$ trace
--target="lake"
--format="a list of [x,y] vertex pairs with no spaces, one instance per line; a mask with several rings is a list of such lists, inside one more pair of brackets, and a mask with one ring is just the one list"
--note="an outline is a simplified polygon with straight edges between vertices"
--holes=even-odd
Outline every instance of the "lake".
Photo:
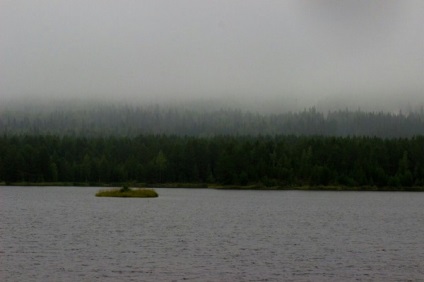
[[140,199],[116,198],[98,198],[93,195],[100,188],[90,187],[0,187],[0,281],[9,281],[343,281],[366,280],[379,281],[424,280],[424,193],[398,192],[337,192],[315,191],[246,191],[199,189],[156,189],[160,198]]

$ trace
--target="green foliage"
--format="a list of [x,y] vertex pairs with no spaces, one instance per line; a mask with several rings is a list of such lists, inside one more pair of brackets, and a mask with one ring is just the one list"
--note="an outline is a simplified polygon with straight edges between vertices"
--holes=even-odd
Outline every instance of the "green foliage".
[[131,191],[128,185],[123,185],[123,187],[118,191],[122,193],[123,193]]
[[253,185],[262,183],[266,187],[281,186],[285,187],[302,186],[333,186],[412,187],[424,184],[424,136],[419,136],[408,139],[386,139],[362,137],[344,137],[248,136],[220,136],[204,138],[155,135],[138,136],[133,138],[125,137],[95,137],[91,138],[64,136],[12,136],[2,135],[0,139],[0,182],[11,183],[34,183],[59,182],[89,184],[136,183],[145,183],[152,187],[154,183],[203,183],[227,185]]
[[102,190],[96,193],[97,198],[98,197],[121,197],[130,198],[128,197],[137,198],[138,198],[159,197],[156,191],[152,189],[130,189],[126,186],[120,189]]

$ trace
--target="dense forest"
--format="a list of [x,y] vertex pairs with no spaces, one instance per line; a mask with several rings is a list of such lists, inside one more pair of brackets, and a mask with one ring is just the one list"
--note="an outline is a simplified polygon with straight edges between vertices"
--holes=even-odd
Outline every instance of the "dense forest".
[[324,113],[312,108],[298,112],[270,113],[244,112],[240,110],[226,108],[218,109],[214,108],[208,109],[202,104],[201,108],[193,109],[176,106],[133,106],[105,104],[101,106],[71,107],[63,107],[40,109],[34,109],[30,107],[18,109],[4,108],[0,110],[0,133],[7,134],[45,134],[93,137],[110,136],[116,136],[135,137],[142,134],[159,134],[207,137],[222,135],[236,135],[240,136],[251,135],[295,135],[299,136],[310,135],[335,136],[365,136],[387,138],[403,138],[424,134],[424,110],[405,113],[400,112],[394,113],[370,112],[343,110]]
[[228,185],[245,185],[254,184],[269,186],[291,187],[305,185],[324,185],[394,187],[424,186],[424,137],[387,139],[366,137],[270,136],[239,137],[235,136],[219,136],[204,138],[199,137],[162,135],[142,135],[135,137],[82,137],[43,135],[3,135],[0,139],[0,181],[7,183],[26,182],[57,182],[97,184],[125,182],[131,181],[146,183],[218,183]]
[[269,113],[250,112],[226,108],[207,107],[203,104],[196,108],[178,106],[148,105],[144,106],[116,104],[66,106],[62,104],[57,107],[4,107],[0,109],[0,183],[43,183],[48,182],[97,185],[126,182],[151,183],[201,183],[231,185],[256,185],[264,187],[325,186],[366,187],[424,187],[424,111],[389,113],[342,110],[324,113],[312,108],[297,112]]

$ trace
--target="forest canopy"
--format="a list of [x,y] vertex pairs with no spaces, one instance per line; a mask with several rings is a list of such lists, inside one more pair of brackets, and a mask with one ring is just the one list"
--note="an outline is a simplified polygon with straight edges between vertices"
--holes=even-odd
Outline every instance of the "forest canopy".
[[343,186],[407,187],[424,186],[424,111],[391,113],[342,110],[324,113],[312,108],[298,112],[262,113],[212,107],[208,109],[201,105],[197,108],[178,106],[138,106],[99,104],[86,106],[30,107],[5,107],[0,110],[0,182],[7,183],[65,183],[104,184],[129,182],[148,183],[203,183],[227,185],[252,185],[285,187],[330,185]]
[[27,135],[11,136],[3,135],[0,139],[0,181],[8,183],[25,182],[58,182],[98,184],[134,181],[146,183],[218,183],[226,185],[242,185],[255,184],[285,187],[308,185],[374,186],[379,187],[408,187],[424,185],[424,137],[388,139],[365,137],[272,136],[241,137],[233,136],[218,136],[205,138],[184,136],[144,135],[133,137],[86,137],[42,135]]
[[68,135],[89,137],[94,136],[125,136],[134,137],[142,134],[146,135],[157,134],[199,136],[204,137],[222,135],[296,135],[301,136],[312,135],[335,136],[368,136],[386,138],[411,137],[424,134],[424,110],[405,113],[372,112],[341,110],[324,113],[312,108],[298,112],[266,113],[251,112],[234,109],[213,107],[206,109],[204,103],[196,108],[189,108],[181,106],[136,106],[103,104],[95,106],[66,107],[62,104],[57,107],[35,108],[28,107],[0,109],[0,133],[13,134],[52,134],[62,136]]

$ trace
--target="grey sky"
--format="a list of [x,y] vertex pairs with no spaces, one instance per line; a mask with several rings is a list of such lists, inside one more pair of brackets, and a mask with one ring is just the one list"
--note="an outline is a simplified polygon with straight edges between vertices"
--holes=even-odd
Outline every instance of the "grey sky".
[[259,98],[294,97],[314,103],[319,99],[334,95],[353,95],[361,97],[374,94],[383,99],[387,96],[411,94],[424,98],[424,0],[339,0],[217,1],[181,0],[177,1],[81,0],[0,0],[0,96],[5,97],[144,97],[148,98],[227,97]]

